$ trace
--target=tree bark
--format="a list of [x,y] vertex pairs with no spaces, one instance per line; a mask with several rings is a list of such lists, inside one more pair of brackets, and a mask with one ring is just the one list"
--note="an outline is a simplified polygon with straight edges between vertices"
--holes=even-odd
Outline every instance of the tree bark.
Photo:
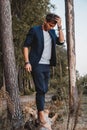
[[69,103],[71,111],[71,113],[76,111],[78,103],[78,94],[76,84],[76,61],[75,46],[75,36],[74,21],[74,9],[73,0],[65,0],[65,6],[66,22],[66,37],[67,45],[68,59],[69,75],[69,97],[70,95],[69,99],[70,99]]
[[6,89],[8,92],[10,96],[11,100],[13,103],[13,112],[11,114],[12,120],[15,120],[15,123],[13,124],[14,126],[14,130],[15,128],[20,126],[19,121],[21,119],[22,115],[20,107],[19,95],[18,82],[17,74],[16,65],[14,53],[13,39],[12,32],[12,21],[11,14],[10,1],[8,0],[0,0],[0,9],[1,25],[1,30],[2,44],[3,60],[4,67],[4,71],[5,79]]
[[67,126],[67,130],[70,130],[70,128],[69,126],[73,127],[71,129],[74,130],[75,130],[77,122],[78,116],[79,105],[78,96],[77,88],[76,83],[76,61],[75,46],[75,36],[74,21],[74,6],[73,2],[74,4],[73,0],[65,0],[65,5],[66,21],[66,33],[67,49],[68,60],[69,76],[69,112]]

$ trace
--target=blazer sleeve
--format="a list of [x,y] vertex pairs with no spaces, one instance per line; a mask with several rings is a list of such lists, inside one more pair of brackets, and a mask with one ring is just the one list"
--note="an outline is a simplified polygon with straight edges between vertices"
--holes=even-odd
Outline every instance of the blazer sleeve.
[[59,45],[63,45],[65,43],[63,42],[59,42],[59,37],[57,37],[56,40],[56,44]]
[[35,29],[31,28],[28,33],[24,42],[24,43],[23,47],[27,47],[31,46],[32,42],[33,42],[34,34],[34,30]]
[[61,42],[60,43],[59,38],[56,34],[55,31],[54,31],[56,39],[56,44],[59,45],[63,45],[64,43],[65,42]]

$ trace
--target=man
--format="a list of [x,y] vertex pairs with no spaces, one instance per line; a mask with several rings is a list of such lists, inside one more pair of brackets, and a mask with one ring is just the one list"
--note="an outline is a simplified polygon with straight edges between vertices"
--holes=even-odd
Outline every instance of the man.
[[[55,66],[56,64],[56,44],[61,45],[63,45],[64,41],[64,35],[62,31],[62,27],[61,18],[57,15],[52,13],[48,13],[46,17],[42,26],[35,26],[30,29],[28,34],[27,35],[26,39],[24,43],[24,53],[25,65],[25,69],[29,72],[31,72],[34,82],[35,86],[36,94],[36,102],[38,113],[38,118],[41,124],[49,130],[51,130],[51,129],[48,123],[46,122],[44,114],[44,107],[45,99],[45,95],[48,90],[48,85],[50,66]],[[58,31],[58,38],[57,36],[54,29],[52,28],[54,28],[57,23]],[[30,50],[29,48],[30,46]]]

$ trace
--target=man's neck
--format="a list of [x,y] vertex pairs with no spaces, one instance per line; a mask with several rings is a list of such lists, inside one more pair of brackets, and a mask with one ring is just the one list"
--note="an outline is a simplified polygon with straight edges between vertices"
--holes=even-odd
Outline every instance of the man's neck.
[[42,30],[47,31],[48,31],[45,26],[45,24],[42,25]]

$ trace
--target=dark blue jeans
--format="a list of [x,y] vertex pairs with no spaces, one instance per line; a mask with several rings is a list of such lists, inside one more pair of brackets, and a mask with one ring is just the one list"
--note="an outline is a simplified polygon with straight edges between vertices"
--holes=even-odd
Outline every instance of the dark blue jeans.
[[48,90],[48,84],[50,73],[50,66],[48,65],[40,64],[34,69],[32,69],[32,76],[34,81],[36,93],[36,103],[38,111],[43,111],[44,109],[45,99],[45,95]]

